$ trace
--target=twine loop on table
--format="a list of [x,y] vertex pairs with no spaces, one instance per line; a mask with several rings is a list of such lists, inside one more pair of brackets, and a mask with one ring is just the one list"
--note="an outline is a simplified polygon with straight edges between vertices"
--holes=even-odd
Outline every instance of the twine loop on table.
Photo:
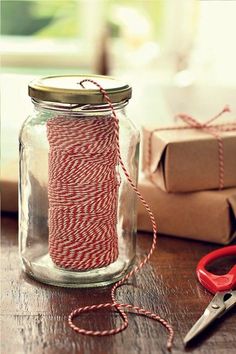
[[151,161],[152,149],[151,149],[153,133],[161,131],[181,130],[194,129],[204,131],[209,134],[216,138],[217,142],[218,150],[219,188],[220,190],[224,188],[224,176],[225,172],[224,163],[224,147],[223,140],[220,133],[225,132],[236,131],[236,123],[232,123],[218,124],[212,123],[225,113],[230,112],[230,108],[227,104],[219,113],[204,123],[200,122],[196,119],[189,115],[185,114],[177,114],[174,118],[180,118],[183,122],[187,124],[186,126],[176,126],[157,128],[151,131],[149,136],[148,143],[148,159],[147,164],[148,162],[149,171],[151,174]]
[[[83,88],[85,82],[89,82],[98,87],[110,109],[114,122],[116,142],[115,141],[116,147],[118,163],[122,169],[132,188],[143,204],[149,214],[153,229],[153,238],[151,247],[146,257],[126,275],[120,280],[114,284],[111,290],[111,298],[112,302],[108,303],[96,304],[75,309],[69,316],[68,323],[73,330],[81,334],[96,336],[103,336],[116,334],[124,330],[128,325],[128,318],[125,309],[131,312],[148,317],[159,322],[164,326],[165,326],[169,333],[167,344],[167,348],[171,349],[173,340],[174,332],[170,324],[158,315],[142,308],[128,304],[119,303],[116,299],[116,291],[120,286],[124,284],[126,280],[141,270],[141,269],[148,261],[153,253],[156,246],[157,236],[157,228],[154,216],[149,206],[142,196],[133,182],[122,160],[119,141],[119,121],[117,117],[111,101],[107,93],[96,81],[89,79],[85,79],[80,82],[80,84]],[[123,322],[120,326],[109,330],[97,331],[84,329],[77,326],[73,323],[73,319],[82,313],[101,309],[106,308],[112,309],[119,313]]]

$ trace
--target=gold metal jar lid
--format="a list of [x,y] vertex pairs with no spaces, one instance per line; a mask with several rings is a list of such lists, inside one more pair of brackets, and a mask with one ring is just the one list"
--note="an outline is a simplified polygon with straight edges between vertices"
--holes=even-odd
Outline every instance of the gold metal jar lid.
[[95,81],[105,89],[113,103],[117,103],[131,98],[132,88],[127,84],[125,84],[115,78],[107,76],[91,75],[64,75],[62,76],[50,76],[37,79],[29,83],[28,90],[29,94],[33,99],[54,102],[80,104],[102,104],[106,103],[103,96],[98,88],[91,82],[83,82],[84,89],[80,84],[81,80],[90,79]]

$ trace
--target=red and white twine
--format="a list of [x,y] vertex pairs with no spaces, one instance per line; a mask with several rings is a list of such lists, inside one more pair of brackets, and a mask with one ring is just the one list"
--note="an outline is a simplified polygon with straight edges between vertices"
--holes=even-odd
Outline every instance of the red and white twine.
[[54,263],[60,267],[78,270],[87,270],[106,266],[115,261],[118,256],[118,244],[116,231],[118,184],[116,173],[117,158],[115,148],[114,122],[111,117],[105,117],[73,118],[57,117],[48,121],[47,126],[47,134],[50,147],[49,156],[49,181],[48,186],[49,208],[49,253]]
[[[118,239],[116,231],[117,219],[117,203],[119,183],[119,177],[117,173],[117,165],[121,167],[127,179],[135,192],[145,207],[150,217],[153,229],[153,238],[151,247],[147,256],[125,276],[111,288],[111,302],[82,307],[75,310],[69,315],[68,321],[71,328],[81,334],[96,336],[103,336],[116,334],[124,330],[128,325],[127,311],[146,316],[163,324],[169,332],[167,346],[170,350],[172,346],[174,332],[170,324],[158,315],[142,308],[128,304],[119,303],[116,299],[116,290],[141,269],[149,260],[156,246],[157,228],[153,213],[133,182],[121,158],[119,139],[119,121],[107,92],[96,82],[90,79],[85,79],[80,82],[81,87],[86,82],[90,82],[98,87],[110,109],[112,115],[105,117],[91,117],[71,118],[57,117],[48,121],[47,126],[48,141],[50,146],[49,155],[49,183],[48,187],[49,203],[49,253],[54,263],[60,267],[77,270],[87,270],[105,266],[115,261],[118,256]],[[78,327],[73,323],[73,319],[82,313],[103,308],[113,309],[119,313],[123,322],[123,324],[113,329],[98,331],[89,330]]]

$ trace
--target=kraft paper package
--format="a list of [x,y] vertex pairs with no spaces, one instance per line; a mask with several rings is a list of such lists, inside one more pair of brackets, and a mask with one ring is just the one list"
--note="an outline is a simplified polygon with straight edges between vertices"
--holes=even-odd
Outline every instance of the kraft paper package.
[[[220,190],[195,192],[191,193],[166,193],[156,186],[144,176],[140,181],[139,185],[139,189],[142,195],[151,207],[158,225],[158,232],[164,234],[211,242],[222,244],[227,244],[231,242],[236,235],[236,188],[231,188]],[[138,229],[145,231],[152,231],[152,227],[147,212],[139,200],[138,209]]]
[[[218,143],[217,139],[208,132],[197,129],[169,130],[157,131],[152,134],[151,143],[149,146],[150,135],[154,127],[142,127],[143,143],[143,148],[142,169],[152,180],[161,189],[168,192],[188,192],[202,190],[219,189],[219,158]],[[235,130],[227,132],[219,132],[222,139],[223,145],[224,178],[224,188],[232,187],[236,187],[236,120],[234,120]]]

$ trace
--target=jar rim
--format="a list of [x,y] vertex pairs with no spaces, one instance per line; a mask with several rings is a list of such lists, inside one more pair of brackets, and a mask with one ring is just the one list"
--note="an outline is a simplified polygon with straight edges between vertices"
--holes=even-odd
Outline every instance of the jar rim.
[[63,75],[59,76],[52,76],[42,77],[34,80],[29,83],[28,90],[29,95],[32,99],[41,100],[49,102],[53,102],[75,104],[106,104],[106,102],[103,95],[98,88],[94,88],[94,85],[90,82],[84,82],[83,86],[79,83],[83,80],[90,79],[99,83],[106,91],[112,103],[118,103],[131,98],[132,92],[132,88],[127,84],[113,77],[98,75]]
[[[56,102],[45,101],[39,100],[32,98],[32,102],[37,110],[47,110],[61,112],[69,112],[75,114],[93,114],[111,112],[111,107],[107,104],[76,104]],[[128,103],[128,100],[123,100],[123,101],[116,103],[113,104],[114,111],[115,110],[120,110],[124,108]]]

